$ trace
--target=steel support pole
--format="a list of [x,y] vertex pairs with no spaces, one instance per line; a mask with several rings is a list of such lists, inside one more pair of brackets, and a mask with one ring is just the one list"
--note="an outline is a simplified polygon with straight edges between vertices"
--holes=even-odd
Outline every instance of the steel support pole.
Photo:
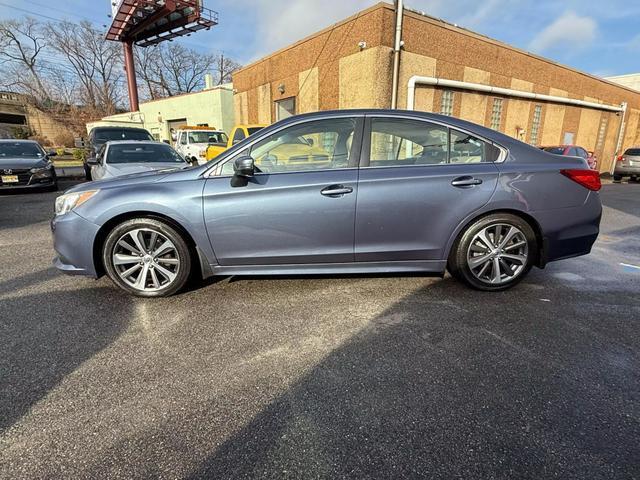
[[130,108],[130,111],[135,112],[139,110],[139,106],[137,86],[133,53],[133,42],[130,40],[123,42],[125,62],[125,68],[127,79],[128,92]]

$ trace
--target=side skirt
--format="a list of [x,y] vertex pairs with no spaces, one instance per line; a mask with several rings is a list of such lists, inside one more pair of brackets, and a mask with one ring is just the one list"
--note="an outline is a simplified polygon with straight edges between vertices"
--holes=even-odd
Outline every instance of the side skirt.
[[388,262],[363,262],[341,263],[295,264],[267,265],[253,265],[231,266],[211,265],[212,275],[286,275],[345,274],[368,273],[431,273],[443,276],[446,266],[446,261],[390,261]]

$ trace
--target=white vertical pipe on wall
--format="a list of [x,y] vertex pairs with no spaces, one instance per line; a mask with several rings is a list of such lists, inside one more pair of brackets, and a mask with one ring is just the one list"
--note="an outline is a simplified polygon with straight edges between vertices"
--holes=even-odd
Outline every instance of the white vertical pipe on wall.
[[399,84],[400,57],[402,45],[402,32],[403,6],[403,0],[396,0],[396,16],[395,35],[393,57],[392,88],[391,109],[397,109],[397,101]]

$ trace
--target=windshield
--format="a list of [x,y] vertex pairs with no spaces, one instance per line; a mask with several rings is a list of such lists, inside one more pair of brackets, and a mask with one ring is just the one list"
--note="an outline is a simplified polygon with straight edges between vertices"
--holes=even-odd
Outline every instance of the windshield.
[[145,163],[166,163],[187,164],[171,146],[164,144],[117,144],[109,146],[106,162],[110,164]]
[[12,157],[35,158],[40,158],[44,157],[44,152],[38,144],[27,142],[0,142],[0,157]]
[[264,128],[265,127],[248,127],[247,130],[249,135],[252,135],[257,132]]
[[100,130],[96,132],[94,139],[95,143],[104,143],[108,141],[123,140],[148,140],[152,141],[154,140],[148,132],[141,130],[119,129],[110,129],[106,130]]
[[549,153],[559,155],[563,155],[565,148],[563,147],[547,147],[543,149],[543,150]]
[[207,131],[193,131],[188,133],[189,143],[215,143],[226,144],[228,139],[227,135],[223,132]]

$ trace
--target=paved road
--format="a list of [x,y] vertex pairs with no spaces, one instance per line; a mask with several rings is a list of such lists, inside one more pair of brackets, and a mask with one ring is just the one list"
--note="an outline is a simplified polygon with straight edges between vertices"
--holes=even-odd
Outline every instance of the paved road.
[[124,296],[106,281],[59,276],[50,266],[52,253],[48,225],[54,194],[11,195],[0,198],[0,478],[340,478],[396,478],[422,476],[433,478],[640,478],[640,272],[623,264],[640,265],[640,185],[606,185],[603,232],[591,255],[550,265],[545,271],[535,270],[518,288],[495,295],[471,291],[453,281],[416,277],[366,277],[253,279],[211,282],[169,299],[147,300]]

